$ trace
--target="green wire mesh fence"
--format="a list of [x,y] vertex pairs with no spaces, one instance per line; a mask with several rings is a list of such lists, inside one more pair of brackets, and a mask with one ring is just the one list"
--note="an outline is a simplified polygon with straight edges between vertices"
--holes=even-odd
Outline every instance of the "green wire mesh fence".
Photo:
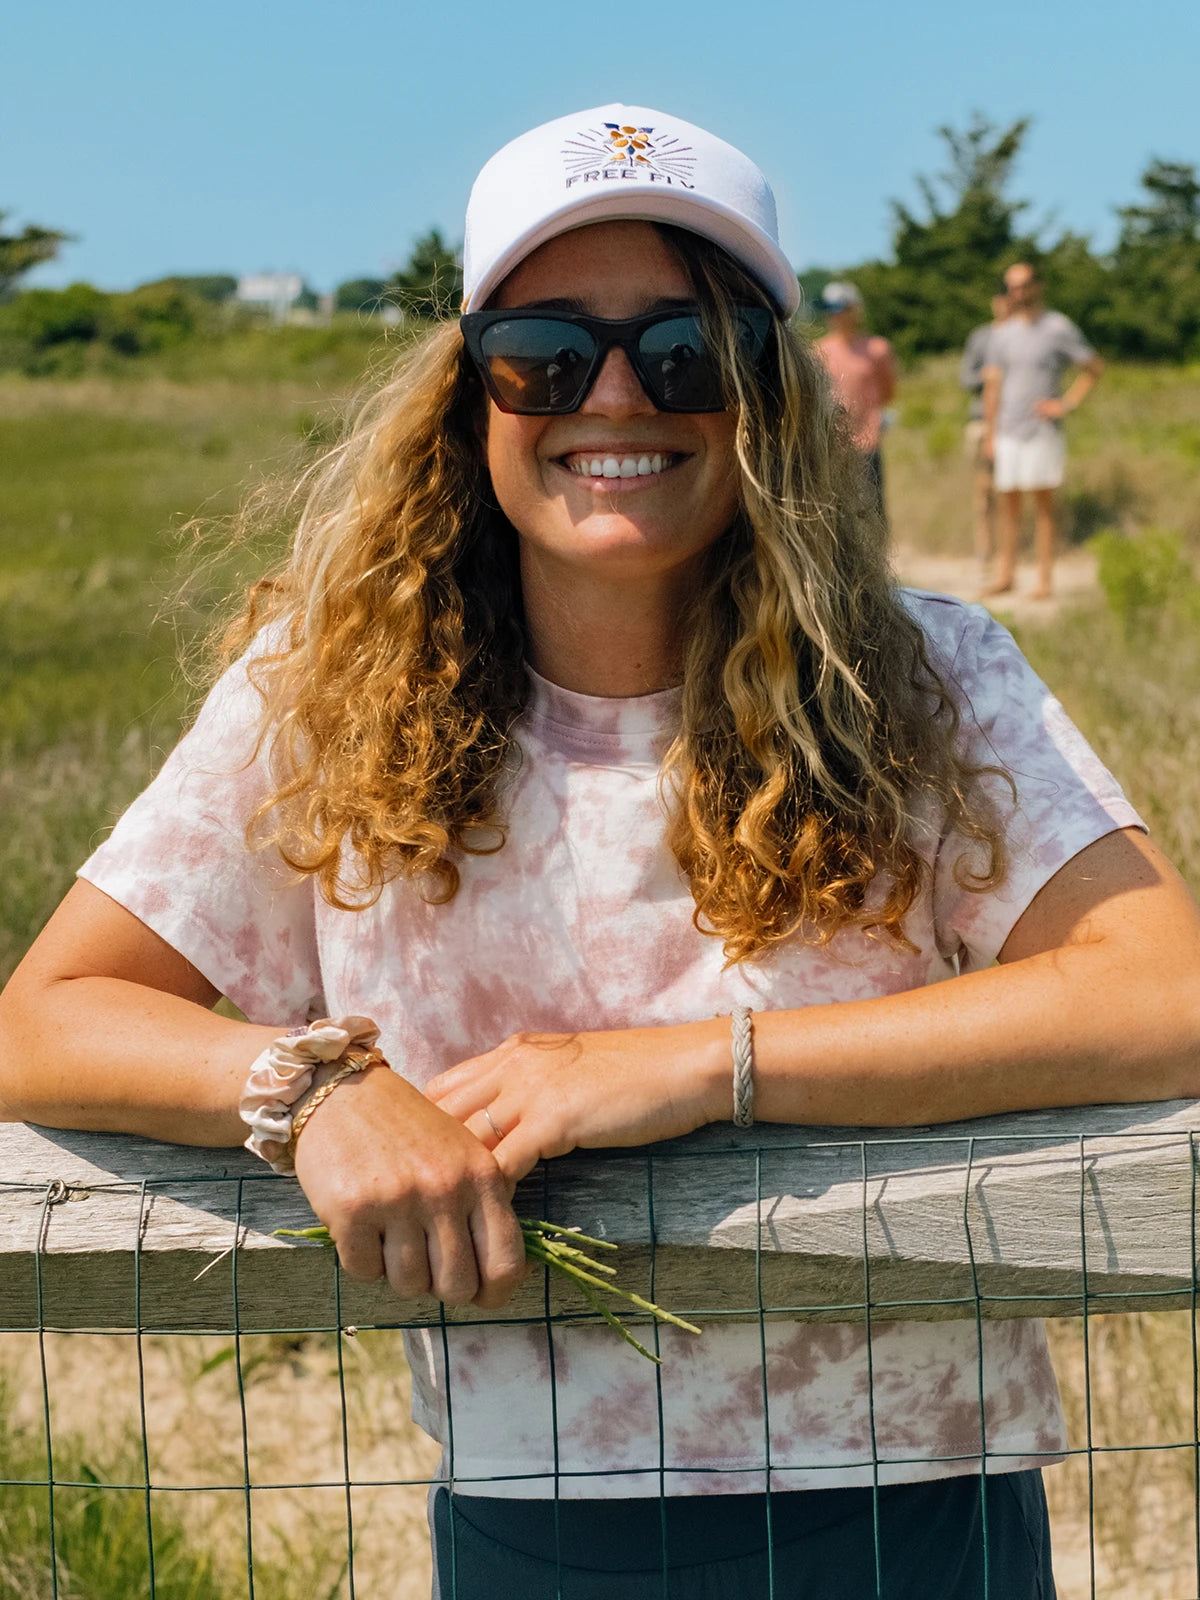
[[[504,1312],[451,1311],[344,1278],[329,1252],[275,1236],[313,1222],[298,1188],[238,1152],[185,1149],[130,1138],[0,1126],[0,1600],[309,1600],[358,1600],[428,1594],[425,1499],[431,1483],[455,1483],[452,1392],[448,1462],[409,1424],[401,1332],[422,1327],[444,1346],[456,1321],[544,1328],[554,1390],[554,1330],[598,1315],[548,1272],[533,1273]],[[1200,1387],[1197,1354],[1196,1144],[1200,1107],[1190,1102],[1024,1114],[926,1130],[714,1129],[645,1151],[584,1153],[544,1166],[523,1185],[517,1208],[619,1244],[622,1282],[695,1322],[748,1321],[760,1330],[764,1457],[776,1469],[804,1467],[772,1441],[766,1328],[780,1318],[880,1328],[892,1321],[960,1319],[976,1326],[985,1514],[987,1469],[1002,1467],[983,1427],[983,1323],[994,1318],[1047,1316],[1072,1436],[1066,1462],[1047,1471],[1061,1597],[1200,1595]],[[878,1492],[881,1465],[905,1458],[877,1448],[873,1407],[870,1443],[860,1462]],[[658,1370],[659,1491],[670,1489]],[[567,1482],[556,1447],[553,1479],[538,1490],[557,1499]],[[658,1326],[633,1315],[634,1332],[657,1349]],[[876,1515],[877,1588],[885,1591]]]

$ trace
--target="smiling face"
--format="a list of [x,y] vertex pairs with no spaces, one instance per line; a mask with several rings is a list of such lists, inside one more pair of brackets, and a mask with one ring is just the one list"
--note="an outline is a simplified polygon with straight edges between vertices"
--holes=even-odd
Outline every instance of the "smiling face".
[[[488,401],[486,457],[497,501],[520,537],[523,576],[528,580],[532,567],[557,583],[583,572],[616,582],[685,579],[703,553],[728,527],[738,507],[738,479],[734,450],[735,418],[731,413],[681,414],[660,412],[643,390],[623,351],[610,349],[592,389],[576,412],[564,416],[534,417],[507,414]],[[539,247],[508,276],[491,303],[498,309],[537,308],[577,311],[612,320],[696,302],[689,276],[655,229],[645,222],[605,222],[568,232]]]

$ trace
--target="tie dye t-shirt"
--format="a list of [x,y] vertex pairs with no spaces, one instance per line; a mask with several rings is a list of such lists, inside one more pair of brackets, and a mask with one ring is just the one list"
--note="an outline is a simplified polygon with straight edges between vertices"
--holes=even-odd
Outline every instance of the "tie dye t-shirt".
[[[954,871],[965,844],[931,827],[921,845],[929,863],[928,885],[906,920],[911,951],[846,932],[825,949],[785,944],[760,961],[725,970],[720,941],[696,933],[690,891],[665,843],[658,763],[680,715],[677,690],[624,700],[581,696],[534,677],[502,798],[509,836],[499,853],[463,859],[461,889],[451,904],[430,905],[411,881],[392,881],[370,909],[338,912],[267,853],[248,853],[243,828],[266,783],[261,756],[245,766],[260,703],[240,663],[227,672],[160,773],[81,872],[157,932],[257,1022],[291,1026],[317,1014],[371,1014],[389,1060],[416,1085],[522,1029],[562,1031],[680,1023],[728,1012],[735,1002],[770,1010],[895,994],[989,965],[1037,891],[1084,846],[1138,819],[1110,776],[1002,629],[978,607],[907,590],[906,601],[962,699],[963,737],[977,762],[1003,762],[1019,787],[1008,825],[1010,874],[996,893],[964,892]],[[557,1436],[558,1493],[570,1497],[678,1493],[750,1492],[765,1485],[763,1349],[758,1325],[713,1322],[699,1339],[665,1329],[658,1373],[602,1326],[450,1328],[447,1375],[440,1331],[409,1338],[417,1422],[446,1445],[453,1399],[453,1472],[459,1491],[522,1496],[553,1495]],[[883,1483],[979,1471],[981,1361],[988,1468],[1019,1469],[1052,1459],[1065,1445],[1057,1392],[1040,1323],[1013,1319],[983,1324],[981,1349],[974,1321],[876,1325],[869,1339],[861,1326],[768,1322],[764,1334],[772,1487],[784,1489],[870,1484],[876,1468]]]

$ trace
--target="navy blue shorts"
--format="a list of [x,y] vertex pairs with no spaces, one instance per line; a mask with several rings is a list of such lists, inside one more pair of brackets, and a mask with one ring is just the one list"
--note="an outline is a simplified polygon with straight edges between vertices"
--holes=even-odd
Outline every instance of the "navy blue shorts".
[[488,1498],[435,1491],[430,1510],[435,1560],[434,1600],[880,1600],[1054,1600],[1048,1520],[1041,1473],[1034,1471],[989,1475],[985,1492],[977,1475],[880,1488],[877,1518],[871,1487],[772,1494],[769,1539],[765,1495],[566,1501],[553,1501]]

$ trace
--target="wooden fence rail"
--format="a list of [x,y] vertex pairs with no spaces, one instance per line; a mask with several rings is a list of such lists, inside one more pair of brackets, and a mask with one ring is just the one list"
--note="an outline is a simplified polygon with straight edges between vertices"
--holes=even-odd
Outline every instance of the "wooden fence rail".
[[[824,1321],[1002,1317],[1184,1307],[1195,1304],[1200,1101],[1020,1113],[919,1130],[709,1127],[688,1138],[632,1151],[584,1152],[550,1163],[520,1186],[517,1211],[577,1227],[621,1245],[621,1281],[644,1292],[653,1277],[654,1298],[678,1311],[748,1318],[781,1314]],[[335,1273],[331,1252],[274,1237],[275,1228],[308,1226],[314,1219],[296,1182],[276,1178],[244,1151],[194,1149],[119,1135],[79,1133],[0,1124],[0,1329],[255,1330],[437,1323],[444,1313],[434,1301],[397,1301],[383,1285],[362,1285]],[[542,1321],[547,1290],[535,1273],[499,1317]],[[550,1285],[550,1310],[557,1315],[580,1309],[570,1293]],[[451,1321],[497,1318],[469,1308],[444,1312]]]

